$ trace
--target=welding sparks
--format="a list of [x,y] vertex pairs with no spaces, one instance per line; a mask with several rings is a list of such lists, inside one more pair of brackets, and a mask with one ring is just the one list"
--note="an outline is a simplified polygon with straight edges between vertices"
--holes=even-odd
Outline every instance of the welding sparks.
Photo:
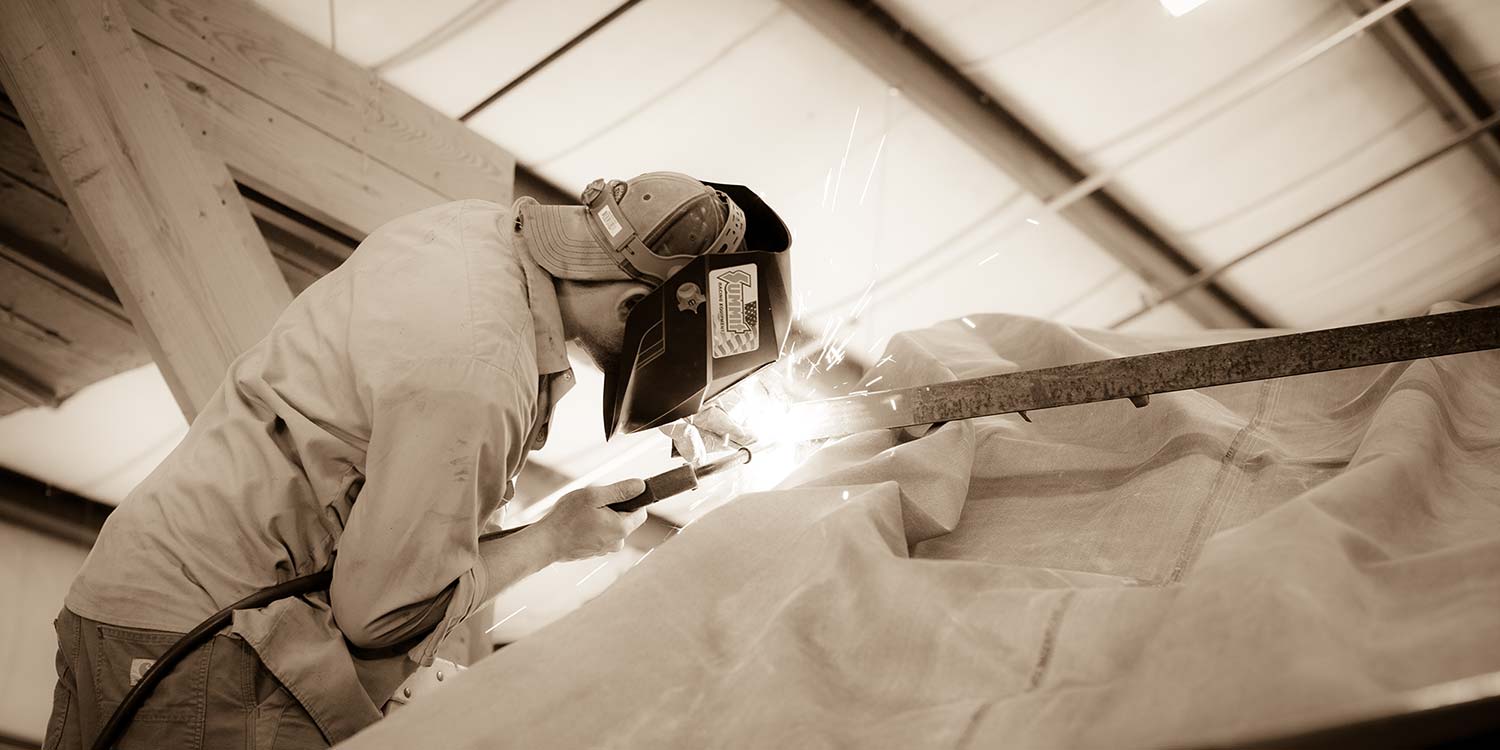
[[646,553],[633,564],[632,567],[638,566],[640,564],[653,552],[655,548],[648,549]]
[[863,385],[867,388],[874,385],[882,380],[884,376],[878,376]]
[[865,289],[853,312],[848,317],[852,320],[857,320],[860,316],[871,299],[871,293],[875,284],[873,279]]
[[857,127],[857,123],[860,112],[860,107],[857,107],[846,144],[846,148],[838,169],[838,174],[835,180],[833,193],[831,210],[836,210],[838,195],[840,190],[843,172],[847,163],[849,152],[852,145],[852,139]]
[[887,355],[876,364],[875,367],[878,368],[890,362],[894,361],[894,356]]
[[893,398],[889,400],[889,404],[892,410],[893,411],[897,411],[897,404],[896,399]]
[[519,614],[523,611],[527,609],[527,605],[522,605],[521,607],[509,615],[497,622],[485,631],[485,634],[488,634]]
[[847,501],[850,497],[849,491],[845,490],[842,493],[842,500]]
[[829,193],[833,177],[833,169],[831,166],[826,174],[822,196],[821,207],[827,208]]
[[1031,218],[1026,218],[1026,222],[1033,225],[1038,225],[1041,223],[1037,219]]
[[869,173],[865,182],[858,204],[862,206],[872,178],[878,164],[887,136],[883,134],[881,139]]
[[978,263],[977,265],[982,267],[984,265],[998,257],[999,253],[997,252],[987,257],[983,260]]
[[972,329],[976,328],[975,323],[967,317],[961,317],[962,322]]
[[577,582],[575,586],[580,585],[596,574],[608,565],[608,560],[606,560]]

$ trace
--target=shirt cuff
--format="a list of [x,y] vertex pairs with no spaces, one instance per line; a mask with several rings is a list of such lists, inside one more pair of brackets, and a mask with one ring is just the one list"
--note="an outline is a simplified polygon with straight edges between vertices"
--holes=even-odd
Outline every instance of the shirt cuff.
[[429,635],[416,645],[409,653],[410,658],[422,666],[430,666],[440,645],[456,627],[477,610],[482,603],[481,592],[485,590],[486,574],[482,563],[478,563],[459,577],[443,619],[432,631]]

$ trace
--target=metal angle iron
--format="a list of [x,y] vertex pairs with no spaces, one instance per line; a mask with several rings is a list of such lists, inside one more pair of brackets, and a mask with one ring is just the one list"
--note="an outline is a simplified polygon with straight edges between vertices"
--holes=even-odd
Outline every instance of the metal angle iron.
[[1122,399],[1146,407],[1150,395],[1495,349],[1500,349],[1500,305],[1458,311],[1087,362],[798,403],[789,407],[786,419],[794,434],[782,438],[804,441],[838,437],[875,429],[907,427],[1017,412],[1029,421],[1028,411]]

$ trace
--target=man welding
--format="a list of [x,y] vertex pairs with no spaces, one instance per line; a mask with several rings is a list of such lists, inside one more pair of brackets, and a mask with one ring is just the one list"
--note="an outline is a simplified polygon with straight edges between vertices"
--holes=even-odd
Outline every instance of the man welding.
[[509,208],[476,199],[445,204],[392,221],[371,234],[346,262],[297,297],[262,340],[239,357],[180,445],[112,514],[67,596],[58,620],[58,679],[45,747],[81,748],[91,745],[134,682],[184,633],[215,612],[259,589],[332,568],[329,590],[235,611],[231,625],[191,652],[157,685],[124,731],[119,746],[161,748],[324,748],[377,720],[392,691],[468,616],[509,585],[552,563],[611,553],[644,519],[644,511],[623,515],[604,507],[642,492],[640,479],[566,494],[541,521],[510,536],[480,543],[481,528],[507,498],[529,451],[543,447],[554,406],[574,382],[563,342],[575,341],[605,373],[605,436],[655,427],[692,416],[711,398],[775,359],[786,334],[789,232],[773,210],[749,189],[658,171],[627,181],[595,181],[582,193],[583,206],[546,206],[524,197]]

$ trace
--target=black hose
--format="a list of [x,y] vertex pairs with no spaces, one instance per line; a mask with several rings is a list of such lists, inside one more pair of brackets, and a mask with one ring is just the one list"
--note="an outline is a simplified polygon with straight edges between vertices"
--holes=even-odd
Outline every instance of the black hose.
[[209,640],[231,620],[235,610],[260,608],[280,599],[327,589],[332,581],[332,569],[295,578],[258,591],[216,612],[178,640],[161,655],[127,693],[93,743],[92,750],[109,750],[157,685],[185,655]]
[[[161,655],[127,693],[91,746],[93,750],[109,750],[157,685],[183,657],[206,642],[229,623],[235,610],[259,608],[284,598],[326,590],[331,584],[333,572],[331,568],[324,571],[306,575],[262,589],[216,612],[180,638]],[[645,480],[646,488],[640,495],[608,506],[617,512],[628,513],[684,491],[695,488],[697,475],[706,475],[751,460],[749,449],[740,448],[733,455],[697,470],[684,465]],[[521,526],[483,534],[479,538],[480,542],[501,538],[527,527]],[[399,653],[415,646],[414,642],[405,642],[383,652]],[[415,641],[425,637],[425,633],[414,637]]]
[[[289,580],[260,590],[216,612],[173,643],[152,665],[127,693],[91,746],[93,750],[110,750],[144,702],[165,676],[188,654],[208,641],[231,621],[234,611],[244,609],[257,609],[284,598],[303,595],[328,589],[332,580],[332,569]],[[525,526],[480,535],[479,541],[483,542],[507,536]],[[400,654],[416,644],[405,642],[390,650]],[[639,497],[617,505],[640,501]],[[424,632],[412,640],[418,640],[426,636]]]
[[[257,609],[284,598],[303,595],[328,589],[333,579],[331,569],[306,575],[262,589],[216,612],[173,643],[152,665],[127,693],[93,743],[92,750],[109,750],[157,685],[187,654],[204,644],[231,621],[234,611],[244,609]],[[482,534],[478,541],[483,542],[506,536],[524,527]],[[402,643],[394,650],[398,653],[411,647],[414,643]],[[414,639],[425,637],[425,632]]]

